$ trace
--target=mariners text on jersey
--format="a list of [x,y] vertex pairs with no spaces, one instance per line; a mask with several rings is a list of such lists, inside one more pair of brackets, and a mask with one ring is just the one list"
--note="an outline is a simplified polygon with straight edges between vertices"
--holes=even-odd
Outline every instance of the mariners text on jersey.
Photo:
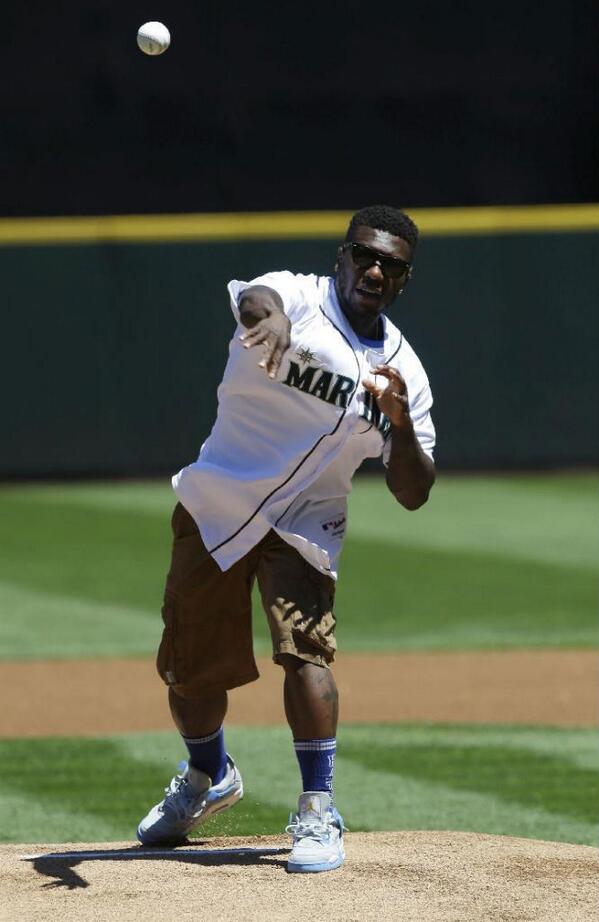
[[291,387],[296,387],[304,392],[342,408],[347,408],[350,396],[357,387],[357,382],[346,376],[309,365],[301,371],[299,364],[290,359],[288,373],[283,383]]
[[[286,386],[295,387],[313,396],[342,408],[347,408],[351,395],[357,389],[357,382],[351,378],[309,365],[301,371],[299,364],[290,359],[288,373],[283,382]],[[364,391],[364,405],[360,416],[374,426],[382,433],[385,439],[388,435],[391,424],[389,420],[380,410],[371,392]]]

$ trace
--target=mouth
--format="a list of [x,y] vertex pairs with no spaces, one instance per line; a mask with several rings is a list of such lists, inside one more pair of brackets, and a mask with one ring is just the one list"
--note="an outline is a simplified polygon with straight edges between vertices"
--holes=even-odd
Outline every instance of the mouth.
[[368,303],[378,303],[382,297],[382,291],[356,286],[354,292],[358,295],[360,299]]

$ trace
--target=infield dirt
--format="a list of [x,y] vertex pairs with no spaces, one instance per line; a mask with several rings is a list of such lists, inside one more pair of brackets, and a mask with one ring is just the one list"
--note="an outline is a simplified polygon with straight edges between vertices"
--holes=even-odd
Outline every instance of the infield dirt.
[[323,922],[329,918],[341,922],[478,922],[590,922],[596,912],[599,859],[596,849],[583,846],[456,832],[389,832],[348,834],[346,864],[336,872],[312,875],[290,875],[284,870],[288,841],[278,837],[213,839],[176,850],[153,852],[127,843],[26,846],[0,846],[0,880],[4,897],[0,919],[36,921],[51,918],[59,922],[94,922],[117,919],[126,922],[207,919],[211,922],[288,922]]
[[[0,919],[6,922],[114,922],[169,922],[204,919],[216,922],[326,922],[505,922],[588,922],[597,916],[599,852],[592,847],[468,833],[409,831],[347,834],[347,862],[336,872],[312,875],[287,875],[285,868],[289,839],[275,836],[200,840],[177,850],[151,851],[130,843],[0,845]],[[498,652],[358,655],[344,654],[335,667],[344,721],[433,721],[596,726],[599,722],[596,692],[599,659],[596,651],[519,651]],[[150,660],[93,660],[0,663],[0,690],[4,705],[0,718],[0,737],[90,734],[172,728],[164,691]],[[240,724],[283,723],[281,672],[267,657],[259,661],[261,680],[231,693],[230,722]]]
[[[376,654],[341,654],[334,668],[340,692],[341,722],[406,721],[509,723],[564,726],[599,726],[599,700],[596,693],[599,670],[599,652],[592,650],[518,650],[507,651]],[[0,662],[0,694],[4,705],[0,713],[0,737],[29,737],[173,729],[164,687],[155,673],[153,660],[85,660]],[[260,680],[231,693],[228,724],[283,724],[282,671],[267,657],[259,658]]]

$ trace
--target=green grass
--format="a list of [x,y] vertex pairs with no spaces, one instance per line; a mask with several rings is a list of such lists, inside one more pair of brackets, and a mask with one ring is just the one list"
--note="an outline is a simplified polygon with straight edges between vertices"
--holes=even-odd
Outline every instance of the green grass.
[[[453,649],[596,646],[597,576],[599,553],[596,474],[502,477],[441,477],[426,508],[407,514],[390,497],[381,478],[360,478],[351,496],[349,529],[336,602],[340,647],[347,650]],[[154,654],[159,639],[161,594],[169,558],[172,493],[166,483],[4,486],[0,491],[0,649],[4,659]],[[338,802],[350,829],[456,829],[598,845],[599,778],[595,730],[515,727],[355,725],[341,728],[336,788]],[[132,839],[138,819],[159,798],[183,752],[176,732],[82,739],[0,740],[0,841],[110,841]],[[202,835],[280,833],[297,796],[298,772],[286,727],[230,728],[227,743],[244,771],[247,794],[240,806],[202,828]],[[265,652],[270,648],[259,604],[255,614],[257,650]]]
[[[389,495],[381,477],[358,479],[351,497],[349,533],[342,560],[336,606],[342,650],[441,649],[473,649],[536,646],[572,647],[597,645],[598,475],[592,474],[505,477],[441,477],[426,507],[408,514]],[[174,497],[165,483],[6,486],[0,489],[0,606],[11,615],[0,620],[0,647],[3,658],[153,655],[160,635],[160,604],[170,545],[169,521]],[[256,646],[261,653],[270,649],[260,605],[255,606]]]
[[[599,778],[597,737],[594,731],[512,727],[354,725],[341,728],[336,789],[338,803],[350,830],[421,829],[455,829],[598,845]],[[138,820],[159,797],[183,752],[175,733],[156,733],[86,739],[0,740],[0,768],[4,793],[0,802],[0,840],[8,842],[111,841],[133,839]],[[202,827],[202,836],[273,833],[281,832],[298,793],[298,772],[287,728],[228,728],[226,741],[245,774],[246,798],[233,810]]]

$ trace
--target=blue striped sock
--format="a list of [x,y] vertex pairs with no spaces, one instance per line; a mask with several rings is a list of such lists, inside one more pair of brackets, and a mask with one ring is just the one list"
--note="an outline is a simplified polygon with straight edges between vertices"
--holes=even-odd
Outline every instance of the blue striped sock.
[[219,783],[226,774],[227,766],[227,756],[224,745],[224,734],[222,726],[213,733],[203,738],[183,738],[189,753],[189,762],[193,767],[206,773],[211,779],[213,785]]
[[294,746],[301,772],[304,791],[320,791],[332,793],[336,748],[336,738],[305,740],[294,740]]

